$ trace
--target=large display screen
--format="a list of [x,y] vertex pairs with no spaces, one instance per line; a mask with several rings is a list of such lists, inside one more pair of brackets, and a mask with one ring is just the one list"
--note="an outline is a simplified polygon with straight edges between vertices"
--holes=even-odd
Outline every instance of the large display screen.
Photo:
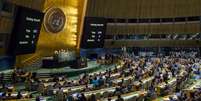
[[43,21],[44,13],[43,13],[39,11],[23,7],[17,7],[16,18],[15,16],[15,21],[12,34],[11,37],[9,48],[9,54],[17,55],[26,54],[34,53],[35,52],[38,39],[40,33],[41,25]]
[[83,32],[81,44],[81,48],[87,49],[90,48],[102,48],[104,44],[104,38],[106,31],[106,20],[105,18],[93,17],[85,17],[84,27]]

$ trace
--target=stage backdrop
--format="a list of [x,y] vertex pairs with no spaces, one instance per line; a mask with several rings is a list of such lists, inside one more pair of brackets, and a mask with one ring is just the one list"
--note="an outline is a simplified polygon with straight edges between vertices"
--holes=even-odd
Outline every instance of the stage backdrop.
[[[37,46],[36,47],[36,51],[34,54],[22,55],[18,55],[16,58],[16,66],[21,67],[26,67],[37,62],[39,60],[44,56],[52,56],[55,50],[64,49],[79,50],[79,42],[81,34],[82,25],[84,17],[86,5],[87,0],[46,0],[42,3],[38,3],[38,5],[43,5],[43,9],[40,10],[45,13],[44,20],[40,33]],[[20,1],[15,4],[20,5],[28,7],[32,7],[32,3],[35,1],[33,0],[34,1],[29,3],[30,2],[23,3],[26,1]],[[33,8],[35,9],[37,6]],[[59,25],[63,24],[62,25],[62,26]]]

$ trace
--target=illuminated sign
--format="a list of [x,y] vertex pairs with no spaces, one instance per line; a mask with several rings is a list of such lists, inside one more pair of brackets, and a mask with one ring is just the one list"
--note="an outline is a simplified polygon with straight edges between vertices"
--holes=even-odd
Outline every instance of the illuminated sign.
[[9,51],[9,54],[17,55],[33,53],[35,52],[38,39],[40,32],[41,26],[43,19],[44,14],[42,12],[27,8],[23,7],[18,7],[13,30],[11,37],[9,48],[8,53]]
[[104,38],[106,30],[106,20],[105,18],[91,17],[87,17],[86,16],[85,21],[83,32],[82,40],[81,44],[81,48],[102,48],[104,44]]

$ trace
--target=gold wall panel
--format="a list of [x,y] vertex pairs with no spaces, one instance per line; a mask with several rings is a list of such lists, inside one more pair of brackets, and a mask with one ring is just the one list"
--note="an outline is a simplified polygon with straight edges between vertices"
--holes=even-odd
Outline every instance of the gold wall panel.
[[[79,48],[78,43],[80,36],[81,26],[83,18],[83,9],[84,3],[82,3],[86,0],[45,0],[42,5],[43,5],[43,10],[41,10],[45,13],[49,8],[56,7],[62,9],[66,17],[66,22],[64,28],[61,32],[54,34],[56,33],[49,33],[45,30],[44,26],[42,27],[39,38],[36,51],[35,54],[23,55],[17,56],[16,61],[16,66],[19,67],[25,67],[32,64],[40,59],[45,56],[52,56],[55,50],[63,49],[78,50]],[[33,2],[36,0],[33,0],[32,4],[37,4]],[[27,0],[24,0],[21,2],[25,1]]]

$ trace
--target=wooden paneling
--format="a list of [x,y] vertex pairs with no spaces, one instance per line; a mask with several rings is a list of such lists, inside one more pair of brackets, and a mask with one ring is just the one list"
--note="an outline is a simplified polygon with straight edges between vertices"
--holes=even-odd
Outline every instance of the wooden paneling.
[[0,0],[0,12],[2,7],[3,3],[3,0]]
[[156,18],[161,17],[165,17],[192,16],[196,16],[201,15],[201,0],[89,0],[87,10],[87,16],[98,16],[103,17],[122,18],[139,18],[137,17],[143,18],[152,17]]
[[5,48],[0,48],[0,56],[6,55],[5,54]]
[[182,40],[120,40],[116,41],[110,40],[105,40],[105,44],[104,47],[109,48],[119,48],[124,46],[129,47],[193,47],[191,46],[196,47],[201,47],[201,41],[191,40],[184,40],[186,41]]
[[44,4],[46,0],[6,0],[14,4],[26,7],[38,10],[42,11],[44,7]]
[[0,15],[0,33],[11,33],[13,24],[13,20],[9,18],[5,17],[1,17]]
[[107,30],[106,34],[108,35],[111,34],[115,35],[116,34],[146,34],[150,33],[159,34],[185,34],[185,33],[187,34],[192,33],[190,34],[199,33],[201,32],[200,22],[196,22],[192,23],[188,22],[190,23],[167,23],[163,24],[165,23],[157,24],[134,24],[132,25],[128,24],[120,25],[113,23],[115,24],[108,24],[107,26]]

